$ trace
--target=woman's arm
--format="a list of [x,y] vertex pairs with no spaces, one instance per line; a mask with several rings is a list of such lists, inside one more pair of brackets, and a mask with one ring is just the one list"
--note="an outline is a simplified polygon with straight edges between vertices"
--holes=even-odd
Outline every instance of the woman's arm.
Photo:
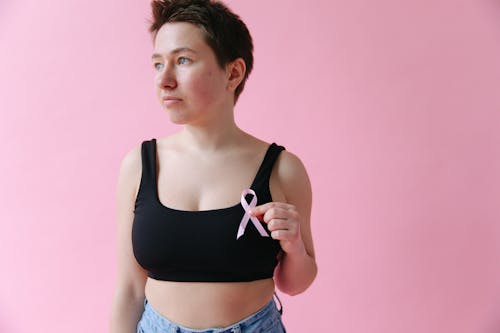
[[306,290],[312,283],[317,273],[317,267],[315,259],[310,223],[312,196],[310,181],[304,166],[298,157],[287,151],[283,151],[278,159],[275,172],[286,202],[271,202],[255,207],[251,213],[267,223],[272,237],[279,240],[284,253],[275,271],[275,281],[277,286],[281,291],[290,295],[296,295]]
[[117,235],[116,239],[117,245],[117,271],[115,291],[111,306],[109,328],[111,333],[135,333],[140,316],[143,310],[144,303],[144,289],[147,276],[144,270],[138,264],[133,254],[131,239],[131,233],[134,214],[133,213],[136,195],[142,171],[142,166],[140,150],[140,146],[129,152],[124,158],[121,164],[118,180],[116,195]]

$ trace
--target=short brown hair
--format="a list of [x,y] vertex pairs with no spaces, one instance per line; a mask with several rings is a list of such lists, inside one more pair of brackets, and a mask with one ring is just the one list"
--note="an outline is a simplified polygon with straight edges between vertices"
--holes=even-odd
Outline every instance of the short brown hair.
[[242,58],[244,60],[246,67],[244,78],[235,91],[235,103],[243,89],[246,81],[253,67],[253,44],[251,36],[244,22],[225,5],[221,1],[203,0],[154,0],[151,2],[152,10],[152,19],[150,23],[149,31],[152,35],[153,41],[158,31],[165,23],[172,22],[186,22],[194,24],[204,31],[206,43],[211,47],[215,54],[218,64],[222,69],[228,63],[238,58]]

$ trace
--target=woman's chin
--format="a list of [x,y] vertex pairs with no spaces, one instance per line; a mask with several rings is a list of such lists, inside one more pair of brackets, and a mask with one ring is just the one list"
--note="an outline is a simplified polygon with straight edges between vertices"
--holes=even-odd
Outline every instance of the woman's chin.
[[188,123],[189,121],[189,119],[180,115],[174,113],[169,111],[166,112],[168,112],[171,123],[179,125],[183,125]]

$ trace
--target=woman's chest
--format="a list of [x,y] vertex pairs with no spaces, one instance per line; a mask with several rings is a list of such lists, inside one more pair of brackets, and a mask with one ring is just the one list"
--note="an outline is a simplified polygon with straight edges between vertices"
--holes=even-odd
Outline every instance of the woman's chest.
[[224,208],[233,206],[239,202],[242,191],[250,187],[256,175],[259,164],[258,159],[233,159],[228,158],[211,161],[205,161],[201,159],[183,159],[174,157],[160,161],[160,167],[157,175],[158,193],[159,201],[165,206],[179,210],[198,211]]

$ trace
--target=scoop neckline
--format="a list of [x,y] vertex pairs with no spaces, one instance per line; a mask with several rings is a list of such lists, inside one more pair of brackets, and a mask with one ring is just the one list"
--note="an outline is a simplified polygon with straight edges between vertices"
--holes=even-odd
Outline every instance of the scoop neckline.
[[[207,214],[225,211],[233,210],[237,208],[241,207],[241,201],[231,206],[220,208],[209,209],[201,210],[183,210],[170,207],[165,205],[161,202],[159,198],[158,183],[158,172],[157,168],[158,158],[157,145],[156,138],[153,138],[153,152],[154,156],[153,167],[153,182],[155,198],[155,202],[163,209],[173,212],[181,214]],[[254,184],[265,163],[271,150],[272,145],[273,146],[277,144],[273,142],[274,143],[269,144],[267,149],[254,177],[251,184],[247,189],[253,189]]]

